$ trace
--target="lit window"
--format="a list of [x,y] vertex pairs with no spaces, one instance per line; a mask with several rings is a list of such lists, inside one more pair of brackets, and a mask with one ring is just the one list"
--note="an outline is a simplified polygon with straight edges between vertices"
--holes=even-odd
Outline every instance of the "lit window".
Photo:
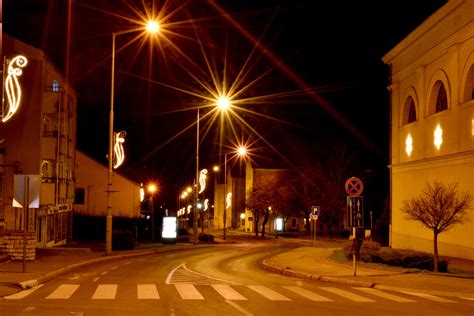
[[58,80],[53,80],[53,92],[58,92],[59,90],[59,85],[57,81]]
[[413,146],[413,140],[410,134],[408,134],[405,142],[406,146],[405,149],[408,156],[410,156],[413,149],[412,144]]
[[439,150],[443,141],[442,138],[443,131],[442,130],[439,124],[438,124],[434,132],[434,144],[437,148]]

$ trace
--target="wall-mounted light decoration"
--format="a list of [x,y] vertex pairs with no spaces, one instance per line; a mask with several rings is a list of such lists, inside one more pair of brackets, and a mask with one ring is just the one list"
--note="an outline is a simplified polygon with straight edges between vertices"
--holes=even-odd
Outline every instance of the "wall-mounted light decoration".
[[443,141],[442,137],[443,133],[442,129],[440,125],[441,124],[438,124],[434,132],[434,144],[438,150],[439,150]]
[[125,158],[124,150],[123,148],[123,144],[125,140],[126,135],[127,135],[125,131],[120,131],[122,132],[114,133],[115,137],[114,150],[114,152],[113,168],[116,169],[122,164]]
[[406,145],[405,150],[408,156],[410,156],[413,149],[413,140],[410,134],[408,134],[406,138],[405,145]]
[[208,171],[207,169],[204,169],[200,171],[199,181],[200,187],[198,194],[200,194],[205,190],[206,184],[207,175]]
[[11,60],[8,66],[7,76],[5,80],[5,88],[7,103],[7,109],[3,109],[3,103],[2,106],[2,122],[7,122],[15,113],[18,109],[20,105],[21,97],[21,87],[19,83],[18,78],[22,73],[21,69],[27,65],[28,61],[26,57],[19,55]]
[[471,122],[471,135],[474,136],[474,119],[472,119]]
[[193,205],[188,205],[187,208],[187,214],[190,214],[192,206]]
[[209,206],[209,199],[205,199],[204,202],[204,211],[208,211],[207,210]]
[[230,208],[232,203],[232,193],[228,192],[230,193],[227,193],[226,200],[226,209]]
[[145,195],[145,191],[143,185],[143,183],[141,183],[140,186],[140,202],[143,202],[144,200]]

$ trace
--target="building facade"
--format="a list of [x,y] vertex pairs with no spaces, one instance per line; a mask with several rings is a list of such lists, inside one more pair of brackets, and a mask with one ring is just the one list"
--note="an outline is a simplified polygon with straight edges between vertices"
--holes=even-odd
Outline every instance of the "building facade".
[[[390,245],[395,248],[408,248],[429,252],[433,252],[433,233],[418,222],[406,220],[401,208],[405,200],[419,196],[427,182],[439,181],[445,184],[457,182],[459,190],[474,194],[474,2],[469,0],[450,0],[383,57],[383,61],[391,68],[391,83],[389,88],[391,95],[390,183],[391,187],[391,212]],[[452,227],[449,231],[439,234],[438,247],[440,255],[474,259],[474,204],[467,212],[470,220]]]
[[[9,99],[18,99],[18,109],[7,121],[0,124],[0,230],[18,230],[24,228],[23,208],[13,206],[14,190],[14,175],[32,175],[39,176],[39,207],[30,208],[26,217],[26,226],[27,230],[36,232],[36,243],[38,247],[52,246],[65,243],[71,235],[72,208],[74,196],[74,169],[76,138],[76,93],[43,52],[3,33],[2,54],[6,59],[11,61],[17,56],[24,56],[28,63],[21,68],[21,74],[14,79],[6,79],[2,112],[4,120],[12,107]],[[5,69],[4,75],[8,77],[8,70]],[[18,85],[11,85],[16,80]]]

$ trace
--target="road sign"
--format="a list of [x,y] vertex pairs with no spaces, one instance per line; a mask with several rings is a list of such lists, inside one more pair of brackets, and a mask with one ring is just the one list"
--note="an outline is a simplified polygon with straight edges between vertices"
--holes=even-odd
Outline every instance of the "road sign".
[[363,189],[363,185],[362,181],[358,178],[354,177],[351,177],[346,181],[345,186],[346,193],[350,196],[358,196],[362,193]]
[[311,215],[319,216],[320,214],[320,206],[312,206],[311,209]]
[[363,205],[363,197],[361,196],[348,196],[347,199],[347,219],[348,227],[358,228],[362,228],[364,225],[364,221],[363,212],[364,214]]
[[40,189],[41,181],[40,175],[14,175],[14,186],[13,207],[22,208],[25,201],[25,178],[28,177],[28,194],[26,195],[28,199],[27,203],[29,208],[39,208],[40,198]]

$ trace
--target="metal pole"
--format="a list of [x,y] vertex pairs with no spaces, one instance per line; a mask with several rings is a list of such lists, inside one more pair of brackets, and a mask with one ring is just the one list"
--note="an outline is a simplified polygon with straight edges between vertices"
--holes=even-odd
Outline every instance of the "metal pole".
[[113,164],[113,140],[114,118],[114,83],[115,61],[115,39],[116,35],[114,32],[112,35],[112,60],[111,83],[110,110],[109,121],[109,141],[108,164],[108,173],[107,196],[107,204],[106,227],[106,245],[105,254],[107,255],[111,254],[112,250],[112,199],[111,192],[112,194]]
[[194,198],[193,219],[194,245],[197,245],[198,240],[197,235],[198,230],[197,225],[197,214],[198,192],[198,184],[197,184],[199,176],[199,122],[200,118],[199,111],[199,107],[197,110],[197,118],[196,147],[196,171],[195,180],[194,185],[195,183],[194,189],[195,191]]
[[[356,276],[356,256],[355,252],[356,252],[354,248],[353,261],[353,276]],[[353,237],[355,241],[356,235],[356,229],[357,228],[353,227]]]
[[151,206],[150,204],[151,216],[151,225],[152,235],[151,237],[153,242],[155,239],[155,229],[154,212],[154,206],[153,193],[151,193],[150,196],[150,200]]
[[224,204],[223,202],[224,207],[223,212],[223,240],[226,240],[226,201],[227,181],[227,153],[225,153],[224,158],[224,187],[223,198]]
[[25,176],[24,189],[24,199],[23,212],[24,210],[23,219],[23,255],[22,272],[25,273],[26,271],[26,249],[27,237],[26,239],[27,233],[27,222],[26,218],[28,213],[28,207],[29,199],[28,195],[29,191],[29,176]]

